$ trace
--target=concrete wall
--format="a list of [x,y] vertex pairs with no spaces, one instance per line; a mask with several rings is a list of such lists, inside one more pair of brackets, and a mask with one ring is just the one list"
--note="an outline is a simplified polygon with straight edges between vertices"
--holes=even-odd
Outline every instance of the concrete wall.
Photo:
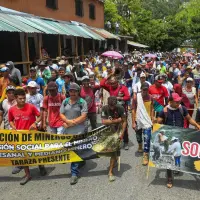
[[[58,0],[58,8],[57,10],[51,9],[46,7],[46,0],[0,0],[0,6],[6,7],[12,9],[22,12],[30,13],[35,15],[49,18],[53,18],[61,20],[70,21],[76,21],[84,23],[90,26],[101,28],[104,28],[104,4],[98,0],[83,0],[84,10],[84,16],[82,17],[76,16],[75,11],[75,0]],[[92,3],[95,5],[96,15],[96,19],[94,20],[90,19],[89,16],[89,4]]]

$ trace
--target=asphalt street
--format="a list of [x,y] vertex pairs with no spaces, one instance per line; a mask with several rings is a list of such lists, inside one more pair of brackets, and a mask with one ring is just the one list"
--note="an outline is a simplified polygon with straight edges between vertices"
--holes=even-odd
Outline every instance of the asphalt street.
[[0,167],[0,200],[61,200],[65,199],[70,200],[147,200],[145,199],[152,200],[200,200],[200,177],[188,174],[181,173],[180,175],[175,177],[174,187],[171,189],[166,188],[166,178],[165,170],[162,170],[151,168],[149,173],[149,177],[147,180],[147,167],[141,166],[142,159],[141,154],[137,154],[137,144],[134,131],[129,127],[130,143],[130,147],[129,151],[121,150],[121,168],[120,172],[115,171],[115,175],[117,176],[116,181],[112,183],[108,182],[108,175],[109,158],[104,158],[87,161],[86,166],[81,171],[81,177],[77,185],[71,186],[70,183],[70,164],[50,165],[46,167],[48,171],[48,175],[44,177],[39,176],[39,171],[37,167],[31,167],[32,180],[24,186],[20,186],[19,182],[25,173],[21,172],[17,175],[11,175],[12,167]]

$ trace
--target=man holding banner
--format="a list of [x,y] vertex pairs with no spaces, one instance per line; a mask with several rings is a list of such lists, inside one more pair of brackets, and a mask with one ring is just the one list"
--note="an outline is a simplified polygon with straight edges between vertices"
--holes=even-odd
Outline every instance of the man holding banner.
[[[14,92],[17,104],[9,109],[8,114],[8,118],[10,125],[13,130],[36,130],[38,124],[41,120],[40,114],[36,107],[34,105],[26,103],[26,95],[24,90],[22,89],[16,89],[15,92]],[[20,183],[20,185],[25,185],[30,179],[31,181],[31,176],[30,174],[29,167],[24,167],[25,175],[25,176]],[[19,173],[21,171],[22,167],[17,167],[13,169],[13,174]],[[40,171],[41,175],[45,175],[46,173],[44,166],[39,166]],[[36,120],[36,115],[39,118],[37,119]]]
[[[80,89],[79,85],[75,83],[71,83],[70,86],[69,93],[70,97],[64,100],[62,103],[60,110],[60,116],[64,123],[63,125],[65,129],[63,134],[74,134],[79,135],[83,134],[87,132],[87,116],[88,110],[86,101],[84,99],[80,98]],[[85,163],[77,162],[72,162],[71,165],[71,175],[72,175],[70,183],[72,185],[76,184],[78,182],[79,168]]]
[[[184,119],[187,119],[191,125],[195,126],[196,128],[200,130],[200,125],[197,124],[188,113],[187,109],[183,106],[182,107],[181,102],[182,98],[176,93],[172,93],[169,99],[169,105],[166,106],[159,114],[158,120],[156,121],[160,124],[163,124],[173,126],[184,127]],[[167,169],[167,187],[170,188],[173,186],[172,179],[172,171],[173,170]]]
[[[117,98],[113,96],[112,96],[108,98],[108,105],[107,105],[102,108],[102,124],[109,126],[111,126],[112,129],[113,127],[113,133],[115,133],[122,125],[122,129],[121,132],[119,136],[119,139],[122,140],[127,126],[126,111],[125,113],[124,107],[118,104],[117,103]],[[110,165],[108,177],[110,182],[116,181],[115,180],[115,178],[113,174],[113,169],[117,160],[117,155],[118,157],[120,153],[118,150],[117,152],[113,152],[112,156],[110,160]]]

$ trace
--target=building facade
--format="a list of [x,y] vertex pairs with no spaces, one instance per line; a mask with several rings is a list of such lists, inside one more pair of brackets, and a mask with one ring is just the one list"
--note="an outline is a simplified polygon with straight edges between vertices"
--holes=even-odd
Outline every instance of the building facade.
[[104,28],[104,5],[103,0],[33,0],[1,0],[0,2],[0,6],[6,7],[14,10],[31,14],[39,16],[48,18],[52,18],[65,21],[77,21],[86,24],[86,25],[95,27],[100,28]]

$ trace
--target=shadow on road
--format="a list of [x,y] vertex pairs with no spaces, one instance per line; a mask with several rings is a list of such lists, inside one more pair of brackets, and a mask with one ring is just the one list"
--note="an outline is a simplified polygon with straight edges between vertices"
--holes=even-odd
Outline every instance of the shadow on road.
[[[192,176],[196,179],[194,180],[186,180],[179,178],[181,179],[177,179],[178,177],[183,176],[184,173],[181,172],[179,175],[175,175],[173,181],[173,187],[176,188],[176,187],[178,188],[182,188],[192,190],[198,190],[199,192],[200,188],[200,180],[199,176],[195,175],[190,175]],[[165,172],[167,171],[163,169],[159,169],[161,170],[157,170],[155,178],[149,185],[164,185],[162,186],[166,187],[167,179],[168,178],[161,178],[159,177],[160,173]]]

